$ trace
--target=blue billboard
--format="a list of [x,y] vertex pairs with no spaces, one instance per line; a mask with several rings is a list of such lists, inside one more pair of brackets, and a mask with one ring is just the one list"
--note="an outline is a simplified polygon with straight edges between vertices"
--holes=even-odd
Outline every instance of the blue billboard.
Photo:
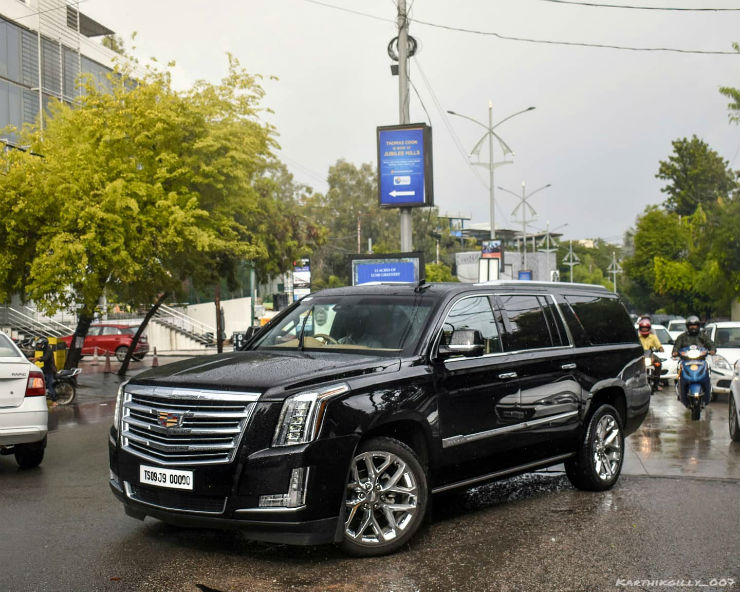
[[431,127],[421,124],[378,127],[378,155],[379,200],[381,207],[400,207],[429,206],[433,205],[432,185]]
[[373,255],[358,255],[351,258],[352,285],[358,285],[372,283],[416,283],[424,277],[423,254],[419,252],[406,253]]

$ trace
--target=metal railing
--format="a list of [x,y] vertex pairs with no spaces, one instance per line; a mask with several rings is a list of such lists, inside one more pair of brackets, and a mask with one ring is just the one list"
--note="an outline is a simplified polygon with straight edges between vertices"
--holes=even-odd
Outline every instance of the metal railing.
[[68,326],[53,320],[42,315],[33,309],[24,306],[26,313],[10,306],[0,307],[0,324],[7,326],[14,330],[28,335],[52,337],[59,337],[71,334],[75,330]]
[[203,344],[211,343],[215,340],[216,328],[196,319],[178,310],[163,304],[159,308],[154,316],[154,320],[172,329],[180,332]]

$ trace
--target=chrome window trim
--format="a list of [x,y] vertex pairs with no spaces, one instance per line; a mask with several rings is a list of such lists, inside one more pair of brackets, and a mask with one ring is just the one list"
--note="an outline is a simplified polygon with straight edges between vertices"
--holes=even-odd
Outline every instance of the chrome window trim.
[[442,439],[442,444],[443,448],[448,448],[504,434],[522,430],[535,426],[562,420],[574,416],[578,415],[579,411],[575,410],[534,420],[523,422],[502,427],[466,435],[457,435]]

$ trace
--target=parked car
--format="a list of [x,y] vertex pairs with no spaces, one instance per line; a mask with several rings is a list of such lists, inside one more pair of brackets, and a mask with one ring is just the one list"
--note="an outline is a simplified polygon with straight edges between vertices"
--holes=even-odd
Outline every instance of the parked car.
[[740,360],[734,364],[734,374],[731,383],[729,401],[729,412],[728,417],[729,427],[729,431],[731,439],[736,442],[740,442]]
[[730,392],[730,387],[733,376],[733,367],[740,358],[740,322],[734,321],[719,321],[706,324],[703,330],[716,345],[716,355],[711,357],[709,362],[712,387],[712,395],[713,399],[719,394],[726,394]]
[[564,283],[502,282],[479,284],[382,284],[325,290],[297,301],[248,339],[243,350],[167,364],[138,375],[120,387],[109,438],[111,489],[132,518],[154,517],[174,524],[242,528],[250,539],[294,544],[339,543],[350,555],[371,556],[389,553],[404,545],[421,525],[430,506],[430,495],[563,463],[570,481],[579,489],[601,491],[614,486],[624,461],[624,437],[636,430],[649,410],[651,391],[646,378],[642,349],[624,306],[615,295],[601,287]]
[[685,319],[681,318],[677,319],[674,319],[667,321],[666,328],[671,337],[674,342],[681,333],[686,332],[686,324]]
[[[82,356],[98,354],[104,356],[108,353],[115,356],[118,361],[123,361],[132,343],[137,327],[123,324],[94,324],[90,326],[82,348]],[[141,360],[150,351],[146,336],[141,335],[133,356],[134,360]],[[74,337],[72,334],[61,338],[70,349]]]
[[0,454],[4,455],[13,454],[19,466],[24,469],[36,467],[42,462],[47,441],[48,419],[48,411],[46,399],[46,388],[42,372],[26,358],[13,341],[5,334],[0,331]]

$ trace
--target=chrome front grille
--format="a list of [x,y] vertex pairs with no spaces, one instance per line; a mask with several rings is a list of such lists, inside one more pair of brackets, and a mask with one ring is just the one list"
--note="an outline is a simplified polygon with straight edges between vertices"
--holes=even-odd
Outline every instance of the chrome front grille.
[[121,432],[123,449],[142,458],[163,465],[222,464],[233,460],[259,394],[223,391],[130,385],[125,387],[122,407]]

